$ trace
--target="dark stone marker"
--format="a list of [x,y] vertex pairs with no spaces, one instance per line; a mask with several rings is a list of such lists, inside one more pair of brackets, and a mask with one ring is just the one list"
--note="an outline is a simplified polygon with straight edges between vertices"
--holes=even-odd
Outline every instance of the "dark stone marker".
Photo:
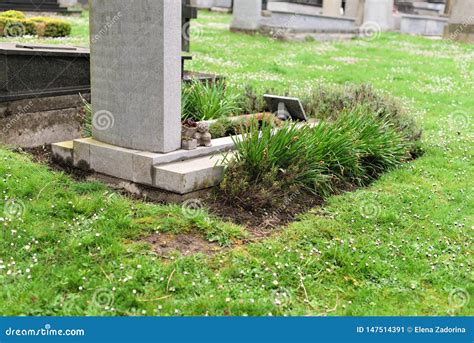
[[265,94],[264,98],[267,104],[270,109],[279,119],[284,120],[288,120],[290,119],[298,121],[307,121],[307,117],[304,109],[301,102],[298,98],[285,97]]
[[22,99],[85,93],[90,93],[89,49],[52,46],[42,46],[26,44],[0,43],[0,102]]

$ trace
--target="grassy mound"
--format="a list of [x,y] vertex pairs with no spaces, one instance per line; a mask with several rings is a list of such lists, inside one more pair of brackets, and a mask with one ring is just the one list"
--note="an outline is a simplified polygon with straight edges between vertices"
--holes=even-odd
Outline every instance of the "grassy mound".
[[289,124],[277,131],[266,125],[260,129],[254,125],[245,132],[242,139],[236,138],[237,154],[229,164],[221,189],[228,200],[250,210],[257,208],[281,208],[282,199],[292,197],[303,192],[324,197],[351,186],[363,186],[374,180],[383,172],[395,168],[410,158],[410,141],[395,127],[388,114],[374,114],[369,106],[358,106],[351,111],[343,110],[335,121],[321,121],[315,128],[307,125]]

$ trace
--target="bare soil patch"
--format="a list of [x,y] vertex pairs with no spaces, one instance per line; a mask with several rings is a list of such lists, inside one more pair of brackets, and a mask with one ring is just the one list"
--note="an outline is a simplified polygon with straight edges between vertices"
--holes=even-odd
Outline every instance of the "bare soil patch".
[[[87,172],[53,160],[50,145],[31,149],[22,149],[18,151],[29,153],[35,162],[48,165],[53,170],[62,171],[70,175],[77,181],[96,180],[104,182],[117,191],[131,198],[162,204],[183,202],[189,199],[201,199],[204,206],[210,209],[210,213],[225,221],[229,221],[244,226],[252,235],[254,239],[267,237],[283,228],[290,223],[298,219],[299,215],[323,203],[322,199],[311,194],[303,192],[294,196],[288,201],[282,200],[282,206],[277,209],[269,209],[252,206],[245,208],[232,203],[227,200],[216,190],[207,190],[194,193],[183,196],[111,177],[93,172]],[[172,239],[164,237],[169,239],[170,250],[176,242],[178,251],[185,251],[204,252],[213,251],[216,246],[209,243],[197,235],[192,234],[188,235],[177,236]],[[162,238],[153,236],[149,238],[158,240]],[[168,247],[161,247],[161,251],[167,251]],[[179,243],[187,246],[180,248]]]
[[176,252],[178,252],[185,256],[192,255],[198,253],[202,253],[210,255],[217,253],[224,249],[218,245],[205,240],[197,234],[180,234],[158,233],[151,236],[144,238],[143,241],[150,243],[157,254],[162,257],[167,257]]

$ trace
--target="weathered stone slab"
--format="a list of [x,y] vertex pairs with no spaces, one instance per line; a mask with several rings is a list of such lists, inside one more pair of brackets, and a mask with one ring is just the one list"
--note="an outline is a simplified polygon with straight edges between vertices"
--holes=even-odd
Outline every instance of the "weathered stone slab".
[[325,16],[340,16],[341,14],[342,0],[330,0],[332,1],[325,0],[324,2],[323,0],[322,14]]
[[264,30],[268,30],[270,28],[274,28],[274,34],[277,39],[279,35],[283,35],[288,32],[300,32],[304,31],[309,32],[313,32],[317,31],[322,32],[342,32],[353,31],[356,29],[355,18],[339,17],[333,17],[318,15],[296,14],[292,14],[284,12],[277,12],[273,11],[270,17],[266,17],[261,20],[261,24]]
[[451,40],[460,41],[470,43],[474,43],[474,1],[470,0],[456,0],[453,4],[451,10],[449,24],[445,31],[444,37]]
[[215,0],[191,0],[191,4],[194,8],[195,7],[203,9],[209,9],[213,7],[215,3]]
[[60,141],[69,140],[80,137],[82,117],[81,109],[75,108],[69,108],[67,109],[55,110],[30,113],[25,109],[13,112],[6,116],[0,118],[0,143],[27,148],[31,148]]
[[231,30],[242,31],[255,31],[259,29],[260,25],[260,20],[262,16],[262,0],[242,0],[240,1],[235,1],[233,11],[233,20],[231,24]]
[[430,16],[408,15],[401,15],[400,31],[403,33],[431,36],[443,36],[444,29],[448,22],[447,18],[436,17]]
[[269,2],[267,8],[270,11],[285,12],[295,14],[322,15],[322,8],[314,6],[303,5],[295,3],[289,2]]
[[223,155],[219,154],[211,157],[208,156],[190,160],[158,166],[154,167],[154,186],[169,191],[180,194],[184,194],[216,186],[223,180],[225,166]]
[[364,23],[375,23],[379,26],[382,31],[387,31],[393,29],[394,25],[393,13],[394,5],[394,0],[365,0]]
[[93,170],[97,172],[147,185],[152,185],[153,181],[153,166],[187,160],[224,152],[235,149],[235,145],[231,137],[225,137],[212,140],[213,145],[210,147],[200,147],[194,150],[177,150],[166,154],[158,153],[146,152],[123,148],[97,141],[92,138],[80,139],[74,141],[74,165],[79,168]]
[[54,143],[51,146],[52,150],[53,160],[69,165],[73,165],[73,141],[64,141],[66,142]]

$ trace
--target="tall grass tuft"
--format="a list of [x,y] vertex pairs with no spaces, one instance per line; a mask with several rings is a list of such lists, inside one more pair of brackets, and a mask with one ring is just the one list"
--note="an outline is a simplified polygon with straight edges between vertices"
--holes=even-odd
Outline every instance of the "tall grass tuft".
[[225,86],[224,82],[217,81],[212,83],[208,82],[194,81],[188,84],[184,84],[182,88],[182,120],[190,119],[197,121],[216,119],[223,117],[240,114],[240,109],[238,105],[239,95],[231,89]]
[[83,115],[82,130],[81,134],[84,138],[93,136],[92,135],[93,126],[92,121],[92,109],[91,104],[81,95],[83,94],[79,94],[83,103]]
[[304,192],[323,197],[339,191],[349,185],[364,185],[376,178],[384,171],[397,167],[408,158],[408,144],[405,138],[393,128],[393,124],[386,117],[375,117],[367,107],[359,107],[352,111],[344,111],[336,121],[323,121],[314,127],[293,123],[289,123],[277,130],[267,125],[260,128],[253,125],[243,134],[242,138],[234,138],[237,149],[235,156],[230,160],[221,189],[230,200],[244,207],[277,207],[283,198]]

